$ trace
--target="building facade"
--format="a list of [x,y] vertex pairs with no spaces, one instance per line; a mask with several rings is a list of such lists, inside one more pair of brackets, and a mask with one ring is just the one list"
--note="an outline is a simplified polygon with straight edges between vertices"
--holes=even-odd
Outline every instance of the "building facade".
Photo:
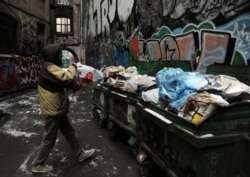
[[55,43],[59,44],[64,47],[64,51],[63,53],[64,57],[71,59],[71,62],[75,62],[79,61],[84,62],[83,42],[82,31],[82,10],[81,1],[79,0],[51,0],[50,5],[50,10],[51,32],[51,43]]
[[69,61],[63,64],[66,68],[68,64],[79,61],[84,62],[84,56],[81,33],[82,26],[81,19],[82,6],[80,6],[80,0],[18,0],[1,0],[0,3],[0,70],[0,96],[10,92],[14,92],[36,86],[38,79],[39,72],[41,68],[43,61],[40,55],[40,52],[43,46],[50,43],[55,43],[60,44],[63,48],[63,61]]
[[50,20],[49,16],[50,12],[48,6],[49,8],[49,1],[34,0],[36,1],[28,0],[21,1],[15,0],[5,0],[0,2],[0,19],[1,23],[0,30],[0,36],[1,40],[0,45],[0,54],[8,54],[13,55],[28,56],[37,55],[39,51],[43,46],[46,42],[50,35]]
[[70,58],[76,61],[83,61],[84,55],[82,48],[81,27],[81,12],[80,0],[25,0],[21,1],[17,0],[5,0],[0,2],[0,22],[1,20],[0,35],[1,39],[0,46],[0,54],[6,54],[23,56],[28,57],[34,55],[38,55],[43,46],[49,43],[57,43],[62,45],[65,49],[64,54],[72,57]]

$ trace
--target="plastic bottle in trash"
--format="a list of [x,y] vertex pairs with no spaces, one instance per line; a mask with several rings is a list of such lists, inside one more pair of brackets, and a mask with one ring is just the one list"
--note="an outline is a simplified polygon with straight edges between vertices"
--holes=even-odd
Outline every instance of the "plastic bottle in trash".
[[62,68],[66,69],[67,68],[70,66],[70,59],[65,57],[63,57],[62,60]]

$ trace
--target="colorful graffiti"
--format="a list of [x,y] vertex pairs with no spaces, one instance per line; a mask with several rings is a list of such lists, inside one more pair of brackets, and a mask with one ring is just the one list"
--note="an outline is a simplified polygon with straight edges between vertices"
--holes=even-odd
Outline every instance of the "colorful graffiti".
[[184,2],[181,0],[158,0],[153,2],[149,1],[135,0],[129,0],[125,1],[121,0],[116,0],[112,1],[108,0],[98,1],[89,0],[87,16],[87,21],[88,27],[87,34],[97,36],[97,35],[107,33],[108,36],[111,36],[114,29],[116,28],[117,32],[121,30],[126,33],[125,36],[128,36],[134,28],[140,24],[142,33],[147,37],[146,33],[154,31],[162,25],[166,25],[172,29],[180,26],[184,26],[190,23],[198,24],[206,20],[213,21],[217,26],[229,21],[242,13],[249,11],[250,3],[248,0],[240,0],[236,1],[232,0],[188,0]]
[[183,23],[187,18],[190,22],[190,17],[193,17],[193,21],[200,22],[208,20],[213,20],[216,24],[221,23],[225,23],[221,20],[226,20],[231,18],[233,17],[241,11],[245,9],[250,3],[248,0],[240,0],[236,1],[232,0],[198,0],[200,1],[192,0],[188,0],[184,2],[181,0],[171,0],[173,1],[165,0],[160,0],[160,1],[162,5],[160,9],[161,15],[163,17],[168,17],[172,19],[172,20],[176,20],[177,19],[182,21]]
[[151,39],[147,40],[140,40],[140,47],[141,53],[145,51],[151,61],[168,60],[188,60],[194,64],[198,63],[194,69],[195,70],[201,72],[205,72],[206,67],[211,64],[215,63],[232,64],[236,64],[247,65],[250,58],[250,47],[249,43],[250,31],[248,30],[250,27],[250,14],[248,13],[242,15],[231,21],[221,26],[216,27],[214,23],[210,21],[206,21],[198,25],[190,24],[187,25],[183,28],[177,28],[172,31],[166,26],[161,27],[158,32],[152,35]]
[[0,71],[0,78],[1,80],[0,84],[0,88],[1,90],[6,89],[10,89],[8,88],[14,87],[15,90],[17,85],[18,85],[19,79],[16,74],[15,67],[10,59],[3,57],[5,58],[1,58]]
[[178,35],[174,35],[167,27],[162,27],[158,32],[154,34],[150,40],[147,40],[145,45],[143,40],[140,40],[140,50],[146,51],[146,55],[148,55],[149,60],[154,61],[189,60],[193,66],[193,69],[200,72],[205,72],[207,66],[214,63],[225,63],[230,64],[232,58],[235,45],[235,38],[230,35],[232,34],[222,31],[217,31],[214,27],[213,22],[204,22],[198,26],[190,24],[183,28],[182,34]]
[[[198,25],[190,24],[187,25],[183,28],[177,28],[172,31],[167,26],[162,26],[157,32],[152,35],[150,39],[143,39],[142,34],[137,43],[139,51],[139,55],[144,56],[150,61],[159,61],[188,60],[192,66],[193,70],[203,73],[205,72],[207,66],[215,63],[232,64],[236,63],[238,64],[247,65],[248,53],[244,52],[246,55],[241,54],[241,51],[250,47],[242,44],[247,44],[249,39],[250,32],[246,31],[243,32],[243,28],[237,32],[236,31],[232,32],[225,27],[221,30],[222,26],[217,28],[212,21],[206,21]],[[134,53],[135,49],[130,47],[126,48],[125,45],[130,45],[129,41],[134,41],[129,38],[128,40],[122,40],[120,39],[110,44],[102,45],[102,48],[108,45],[107,51],[110,53],[111,59],[109,64],[123,65],[126,66],[129,60],[140,59],[127,54],[125,52]],[[244,24],[246,29],[249,26],[243,22],[242,18],[240,17],[233,21],[236,26]],[[224,26],[231,27],[230,23]],[[242,38],[243,33],[245,37],[244,41]],[[236,47],[237,43],[239,47]],[[242,41],[237,41],[238,39]],[[112,46],[110,50],[110,45]]]
[[125,0],[127,1],[121,0],[116,0],[112,1],[108,0],[98,1],[94,1],[90,0],[88,8],[89,9],[88,14],[88,35],[92,35],[96,36],[99,34],[103,33],[103,34],[107,33],[109,37],[111,30],[111,24],[116,21],[116,17],[118,16],[118,21],[124,23],[127,21],[132,12],[134,5],[135,0]]
[[[95,59],[102,65],[100,58],[109,57],[109,64],[121,64],[126,65],[131,60],[145,59],[153,62],[162,61],[181,61],[179,60],[190,61],[193,71],[205,72],[207,66],[216,63],[221,63],[231,65],[235,64],[240,65],[248,65],[250,58],[250,29],[250,2],[247,0],[234,1],[230,0],[217,1],[211,0],[206,1],[204,0],[199,1],[189,0],[184,2],[180,0],[171,1],[167,0],[149,1],[145,2],[140,0],[137,1],[125,2],[120,6],[120,0],[112,1],[107,0],[99,2],[95,1],[90,1],[87,23],[88,21],[87,34],[91,37],[98,37],[98,43],[105,44],[100,47],[108,53],[95,52],[95,57],[90,51],[86,56],[89,58]],[[131,48],[129,36],[119,45],[120,39],[131,35],[136,28],[134,27],[139,27],[140,37],[138,42],[139,54],[135,55],[135,50]],[[87,50],[90,48],[87,43]]]
[[7,56],[5,57],[0,57],[1,58],[0,69],[0,96],[4,96],[5,93],[17,92],[18,91],[34,87],[37,84],[38,80],[38,76],[42,66],[43,62],[40,58],[36,56],[30,57],[25,57]]

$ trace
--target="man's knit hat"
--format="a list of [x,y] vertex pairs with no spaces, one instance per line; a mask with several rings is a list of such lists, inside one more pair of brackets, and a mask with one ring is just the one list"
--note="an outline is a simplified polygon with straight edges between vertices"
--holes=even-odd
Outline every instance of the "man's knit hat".
[[45,46],[44,46],[41,52],[42,54],[42,58],[43,56],[44,61],[50,61],[50,62],[55,64],[59,66],[60,66],[62,61],[61,62],[61,57],[62,51],[59,44],[49,44]]

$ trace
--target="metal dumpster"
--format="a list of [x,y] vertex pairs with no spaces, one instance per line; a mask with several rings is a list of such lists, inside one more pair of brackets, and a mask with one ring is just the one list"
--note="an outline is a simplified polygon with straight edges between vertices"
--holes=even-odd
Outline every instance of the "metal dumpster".
[[[184,119],[169,111],[163,109],[154,104],[145,102],[141,100],[136,107],[137,116],[140,121],[138,144],[140,152],[137,157],[142,159],[144,154],[148,154],[159,167],[164,170],[169,177],[246,177],[250,176],[250,169],[248,166],[250,159],[250,101],[238,102],[223,108],[221,107],[217,109],[217,112],[200,124],[196,125]],[[249,67],[241,68],[239,65],[235,71],[235,67],[227,67],[224,71],[228,71],[223,73],[233,76],[241,76],[241,80],[249,83],[248,77],[244,77],[244,72],[248,76]],[[221,69],[218,65],[209,67],[209,73],[218,73]]]
[[249,176],[250,172],[248,165],[250,161],[250,103],[248,102],[232,105],[224,109],[218,110],[217,114],[216,114],[198,126],[186,121],[172,113],[164,110],[154,105],[142,103],[137,103],[137,113],[141,121],[139,142],[140,150],[145,150],[161,168],[171,177],[175,176],[182,177],[230,177],[245,177]]
[[105,96],[101,82],[100,82],[94,87],[93,91],[92,100],[93,107],[92,108],[92,113],[94,117],[95,118],[99,120],[99,124],[101,127],[105,127],[107,124],[108,123],[106,107],[107,104],[104,102],[106,101]]
[[160,61],[150,62],[150,66],[148,71],[148,75],[155,76],[157,72],[161,70],[166,67],[167,68],[180,68],[184,71],[192,71],[194,70],[194,66],[193,66],[191,61],[182,60],[184,61],[179,60],[177,61]]
[[143,75],[145,74],[148,75],[149,70],[151,63],[148,61],[136,61],[133,60],[129,61],[129,66],[135,66],[137,68],[138,72],[139,73]]
[[194,69],[193,63],[190,61],[182,60],[184,61],[179,60],[177,61],[130,61],[129,65],[132,66],[136,66],[139,73],[143,75],[145,74],[151,76],[155,76],[155,75],[157,72],[165,67],[170,68],[168,67],[180,68],[184,70],[185,71],[193,71]]
[[137,93],[127,92],[107,85],[103,85],[103,89],[105,94],[105,98],[107,99],[106,103],[107,103],[106,107],[109,124],[109,128],[110,128],[115,125],[118,126],[127,133],[131,136],[129,140],[128,141],[129,144],[134,145],[136,142],[138,136],[137,133],[138,133],[137,128],[138,122],[136,114],[136,102],[137,104],[139,98],[139,94]]

